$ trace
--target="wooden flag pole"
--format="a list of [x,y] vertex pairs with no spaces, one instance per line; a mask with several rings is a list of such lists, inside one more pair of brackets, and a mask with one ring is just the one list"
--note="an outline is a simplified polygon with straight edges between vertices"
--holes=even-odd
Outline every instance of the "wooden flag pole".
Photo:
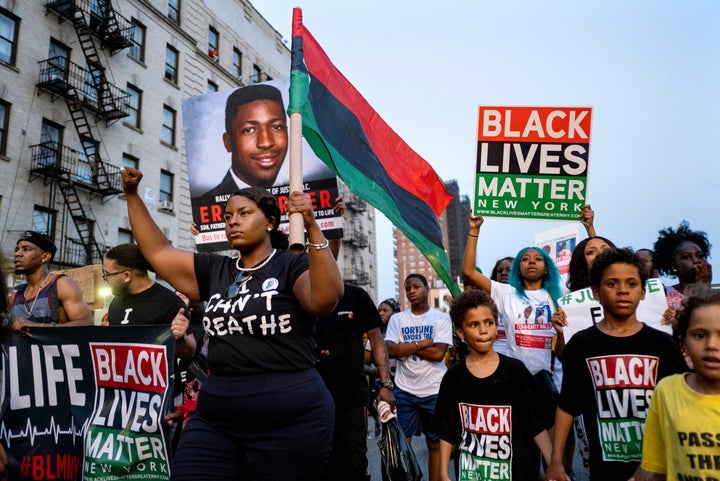
[[[289,188],[290,192],[297,191],[303,192],[302,155],[302,115],[298,112],[294,112],[290,114],[289,148],[290,154],[290,171]],[[305,249],[303,216],[300,212],[289,215],[289,249],[293,251],[301,251]]]

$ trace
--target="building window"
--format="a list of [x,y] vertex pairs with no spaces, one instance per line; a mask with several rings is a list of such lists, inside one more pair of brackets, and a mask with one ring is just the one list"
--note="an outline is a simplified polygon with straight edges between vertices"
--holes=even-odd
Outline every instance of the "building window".
[[177,84],[178,78],[178,65],[179,53],[173,46],[167,45],[166,51],[165,74],[165,79],[173,83],[173,84]]
[[117,245],[124,244],[134,243],[134,237],[131,230],[128,229],[118,228]]
[[168,0],[168,10],[167,14],[168,18],[176,23],[180,24],[180,4],[181,0]]
[[135,169],[139,169],[139,160],[138,158],[126,153],[123,153],[122,158],[122,167],[127,167]]
[[207,88],[207,92],[209,93],[213,93],[218,92],[218,85],[212,81],[208,80]]
[[166,144],[171,146],[175,146],[175,128],[176,112],[171,108],[167,106],[163,106],[163,115],[162,128],[161,141]]
[[96,82],[96,79],[100,78],[100,74],[97,68],[91,64],[88,64],[84,75],[84,86],[83,88],[84,100],[92,106],[96,108],[99,106],[98,90]]
[[254,83],[258,83],[262,82],[262,71],[260,67],[255,64],[253,66],[252,82]]
[[40,142],[41,146],[39,151],[38,162],[39,166],[46,167],[57,166],[60,160],[60,156],[63,136],[63,127],[44,118],[41,125]]
[[15,61],[17,38],[19,19],[0,7],[0,61],[7,64],[14,65]]
[[135,60],[139,62],[144,62],[144,53],[146,29],[144,25],[135,19],[132,19],[131,24],[132,24],[131,31],[132,35],[131,40],[132,44],[129,50],[128,55]]
[[98,30],[103,26],[104,15],[102,7],[100,3],[108,0],[91,0],[90,5],[90,25],[92,30]]
[[236,78],[240,79],[242,76],[242,54],[239,49],[235,47],[233,50],[233,71],[232,71]]
[[208,34],[208,55],[217,61],[219,57],[219,34],[217,30],[213,27],[209,27]]
[[58,149],[62,142],[63,132],[63,127],[53,122],[46,119],[42,119],[40,141],[42,143],[52,143],[57,145]]
[[70,53],[71,53],[70,48],[55,39],[50,40],[48,55],[49,62],[48,63],[48,78],[54,81],[68,79]]
[[82,148],[79,154],[78,161],[77,180],[87,184],[93,184],[93,163],[98,160],[99,141],[86,137],[81,137],[81,144]]
[[8,103],[0,99],[0,155],[6,155],[7,151],[7,144],[8,132],[10,109],[11,104]]
[[173,174],[165,170],[161,170],[159,196],[158,200],[162,203],[163,201],[168,202],[172,202],[173,194]]
[[55,223],[55,212],[41,206],[36,205],[33,210],[33,214],[31,230],[45,234],[53,238]]
[[130,84],[127,84],[127,92],[126,111],[129,115],[125,119],[125,123],[136,128],[141,128],[141,113],[142,91]]

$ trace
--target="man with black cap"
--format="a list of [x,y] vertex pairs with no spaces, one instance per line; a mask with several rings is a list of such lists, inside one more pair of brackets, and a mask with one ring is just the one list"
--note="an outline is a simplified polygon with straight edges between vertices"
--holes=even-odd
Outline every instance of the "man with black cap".
[[12,302],[11,325],[13,332],[20,333],[28,327],[36,327],[89,325],[93,325],[93,316],[83,297],[80,287],[73,279],[63,274],[54,275],[49,272],[49,265],[57,249],[51,238],[44,234],[33,231],[25,231],[17,242],[14,257],[15,274],[25,275],[26,284],[18,285]]

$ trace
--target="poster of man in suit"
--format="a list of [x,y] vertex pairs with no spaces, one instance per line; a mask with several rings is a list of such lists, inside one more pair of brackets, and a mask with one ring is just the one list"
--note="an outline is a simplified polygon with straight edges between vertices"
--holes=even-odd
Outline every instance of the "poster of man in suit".
[[[214,251],[227,249],[222,215],[225,202],[231,193],[249,186],[264,188],[277,197],[283,215],[280,228],[286,232],[288,227],[284,206],[289,195],[289,122],[285,107],[288,101],[289,79],[282,79],[189,98],[183,101],[182,109],[193,219],[197,229],[196,241],[199,251]],[[337,181],[332,171],[317,157],[303,139],[302,155],[304,191],[313,199],[315,214],[329,239],[342,237],[343,218],[333,210],[338,191]]]

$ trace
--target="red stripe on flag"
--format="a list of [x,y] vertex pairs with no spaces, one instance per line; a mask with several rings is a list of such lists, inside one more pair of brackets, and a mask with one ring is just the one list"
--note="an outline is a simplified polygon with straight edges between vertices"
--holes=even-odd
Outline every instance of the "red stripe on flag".
[[429,164],[399,137],[334,65],[308,30],[303,27],[301,14],[297,8],[293,16],[293,36],[303,36],[303,43],[305,64],[310,74],[325,85],[328,91],[350,111],[354,114],[360,122],[372,149],[387,173],[398,185],[426,202],[439,217],[452,199],[445,189],[444,184]]

